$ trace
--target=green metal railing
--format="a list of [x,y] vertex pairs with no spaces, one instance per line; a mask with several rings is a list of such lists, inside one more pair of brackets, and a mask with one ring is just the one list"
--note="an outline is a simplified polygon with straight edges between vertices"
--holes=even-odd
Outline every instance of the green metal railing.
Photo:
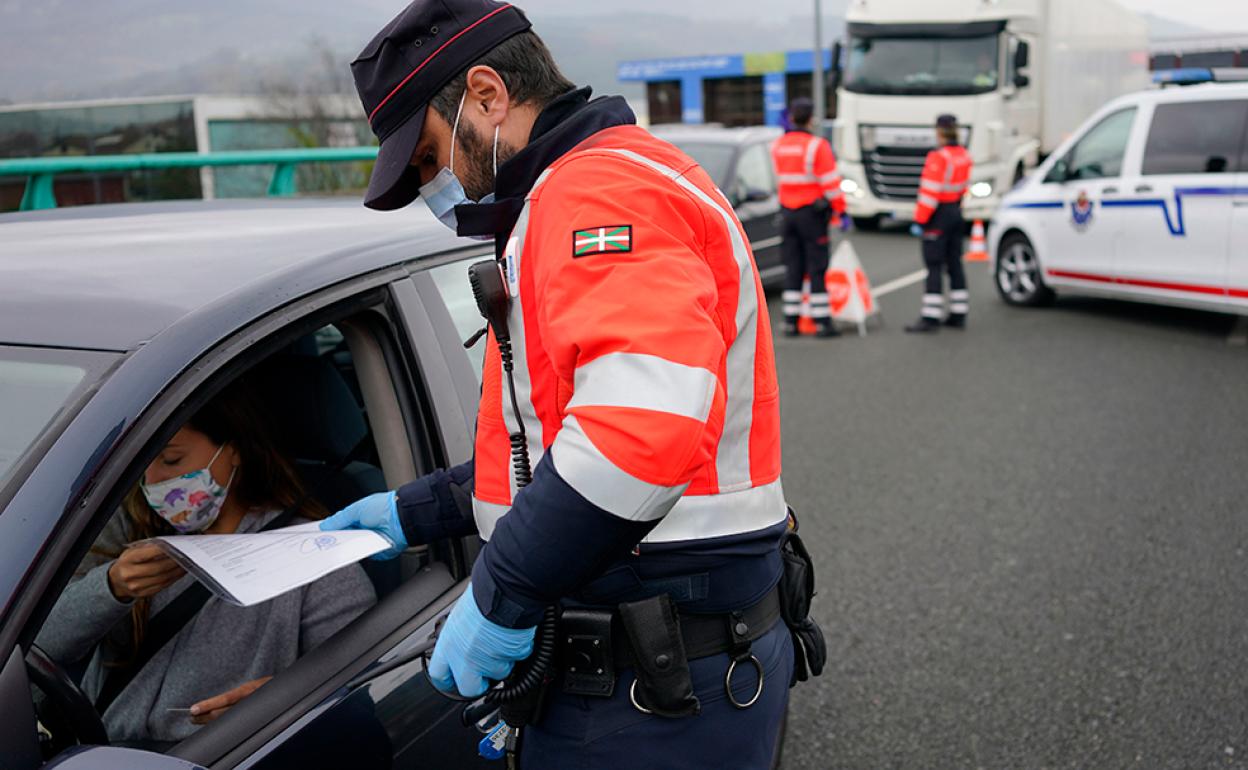
[[309,163],[368,161],[376,159],[378,148],[374,147],[309,148],[199,153],[157,153],[122,155],[0,159],[0,177],[27,176],[27,181],[20,207],[22,211],[55,208],[54,180],[57,175],[159,169],[259,165],[275,165],[275,170],[268,189],[269,196],[290,196],[296,193],[295,172],[299,165]]

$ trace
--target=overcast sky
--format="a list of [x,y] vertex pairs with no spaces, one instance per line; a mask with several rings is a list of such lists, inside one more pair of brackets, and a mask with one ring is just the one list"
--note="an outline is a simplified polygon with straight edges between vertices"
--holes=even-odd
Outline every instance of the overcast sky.
[[1118,0],[1124,5],[1133,9],[1171,18],[1187,23],[1217,31],[1248,33],[1248,3],[1243,0]]

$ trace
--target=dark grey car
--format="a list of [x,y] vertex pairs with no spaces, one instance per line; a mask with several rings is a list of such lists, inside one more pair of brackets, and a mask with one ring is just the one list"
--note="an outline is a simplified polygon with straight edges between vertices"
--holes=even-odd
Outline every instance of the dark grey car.
[[469,767],[477,765],[475,731],[460,725],[460,706],[435,693],[423,673],[422,652],[428,650],[435,620],[461,594],[478,545],[475,538],[407,550],[398,560],[366,566],[380,599],[377,605],[212,723],[176,745],[109,747],[100,718],[75,683],[80,662],[51,660],[33,644],[47,614],[125,494],[171,434],[207,399],[244,373],[254,382],[309,488],[328,510],[471,456],[482,346],[466,352],[461,341],[480,325],[465,268],[489,248],[455,239],[420,207],[389,216],[367,211],[355,202],[302,201],[104,206],[0,217],[0,766],[31,770],[50,760],[65,768],[298,767]]
[[781,129],[771,127],[731,128],[674,124],[657,126],[651,129],[654,134],[678,147],[701,165],[731,203],[749,238],[761,278],[765,286],[776,287],[782,282],[784,274],[780,248],[782,223],[775,175],[770,150],[772,143],[782,135]]

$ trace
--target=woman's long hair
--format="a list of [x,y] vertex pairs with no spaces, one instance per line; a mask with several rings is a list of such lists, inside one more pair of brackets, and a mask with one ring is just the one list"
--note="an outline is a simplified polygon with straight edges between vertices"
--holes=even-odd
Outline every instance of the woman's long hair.
[[[250,388],[241,380],[228,386],[187,421],[186,426],[204,434],[217,446],[232,445],[239,454],[239,465],[230,487],[230,493],[243,510],[274,511],[295,507],[295,517],[313,520],[323,519],[327,514],[325,509],[305,495],[303,485],[291,462],[278,450],[264,413]],[[146,500],[140,485],[137,481],[121,505],[127,515],[130,541],[179,533],[153,510]],[[138,652],[144,637],[151,601],[149,597],[135,600],[131,609],[132,633],[129,659]]]

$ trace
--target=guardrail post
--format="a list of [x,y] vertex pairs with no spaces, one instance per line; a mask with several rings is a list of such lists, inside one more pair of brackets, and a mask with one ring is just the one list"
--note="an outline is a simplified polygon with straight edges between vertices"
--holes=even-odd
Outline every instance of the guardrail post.
[[25,211],[56,208],[57,204],[53,186],[54,174],[33,174],[28,177],[25,189],[20,204],[19,210]]
[[268,196],[293,196],[296,191],[295,179],[296,163],[280,163],[276,165],[268,191]]

